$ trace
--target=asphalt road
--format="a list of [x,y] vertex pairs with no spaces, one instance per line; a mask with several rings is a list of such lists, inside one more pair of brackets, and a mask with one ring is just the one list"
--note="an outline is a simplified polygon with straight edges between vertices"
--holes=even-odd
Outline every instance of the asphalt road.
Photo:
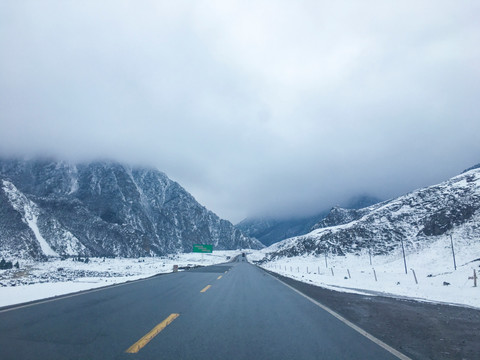
[[480,310],[472,308],[381,296],[360,295],[334,291],[272,273],[276,277],[310,297],[315,299],[401,352],[413,359],[420,360],[478,360],[480,352],[479,330],[480,326]]
[[[235,262],[155,277],[141,281],[0,312],[0,359],[247,359],[399,359],[396,356],[262,270],[246,262],[244,258],[238,257]],[[149,339],[142,340],[152,329],[157,333]],[[165,318],[171,323],[165,325]]]

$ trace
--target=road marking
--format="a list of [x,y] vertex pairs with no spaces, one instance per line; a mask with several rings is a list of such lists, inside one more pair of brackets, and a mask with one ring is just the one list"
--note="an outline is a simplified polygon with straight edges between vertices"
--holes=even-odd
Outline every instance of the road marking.
[[126,351],[126,353],[136,353],[146,345],[157,335],[176,319],[181,314],[173,313],[164,320],[156,326],[148,333],[139,340],[129,348]]
[[218,276],[217,280],[218,280],[222,278],[222,275]]
[[328,307],[324,305],[284,282],[280,279],[276,277],[261,269],[262,270],[275,279],[291,289],[300,295],[304,297],[313,303],[329,313],[336,318],[359,333],[389,352],[393,355],[402,360],[412,360],[412,359],[393,348],[374,336],[369,333],[348,320]]
[[203,293],[206,292],[211,286],[212,285],[208,285],[199,292]]

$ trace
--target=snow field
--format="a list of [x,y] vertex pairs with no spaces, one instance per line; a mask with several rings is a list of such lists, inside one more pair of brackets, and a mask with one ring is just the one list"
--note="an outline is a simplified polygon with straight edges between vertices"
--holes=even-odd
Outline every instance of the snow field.
[[232,257],[239,255],[242,251],[215,251],[211,254],[190,253],[170,255],[165,257],[148,257],[135,259],[119,258],[112,259],[108,258],[90,258],[88,263],[78,261],[53,259],[47,262],[19,261],[21,269],[0,270],[0,307],[53,297],[106,286],[150,277],[159,274],[172,272],[174,264],[180,267],[191,266],[206,266],[226,262],[228,256]]

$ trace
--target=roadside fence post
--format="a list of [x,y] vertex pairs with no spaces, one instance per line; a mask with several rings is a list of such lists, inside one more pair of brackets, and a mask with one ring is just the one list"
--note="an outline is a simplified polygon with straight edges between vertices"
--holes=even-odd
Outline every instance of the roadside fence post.
[[413,268],[409,269],[412,271],[415,281],[416,284],[418,284],[418,282],[415,272]]
[[474,287],[477,287],[477,278],[476,271],[477,270],[473,269],[473,277],[468,277],[468,279],[473,279],[474,281]]
[[349,269],[347,269],[347,271],[349,279],[351,279],[351,277]]
[[374,275],[375,279],[375,281],[379,281],[377,279],[376,273],[374,268],[372,268],[373,270]]
[[332,276],[334,276],[334,271],[332,267],[331,270]]

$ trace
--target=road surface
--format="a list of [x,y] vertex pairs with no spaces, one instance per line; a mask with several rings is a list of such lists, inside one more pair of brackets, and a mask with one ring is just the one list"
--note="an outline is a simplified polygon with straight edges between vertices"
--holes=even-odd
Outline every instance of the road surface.
[[294,290],[255,266],[250,264],[242,257],[237,257],[234,262],[166,275],[46,302],[0,311],[0,359],[103,359],[330,359],[399,359],[396,355],[360,333]]

